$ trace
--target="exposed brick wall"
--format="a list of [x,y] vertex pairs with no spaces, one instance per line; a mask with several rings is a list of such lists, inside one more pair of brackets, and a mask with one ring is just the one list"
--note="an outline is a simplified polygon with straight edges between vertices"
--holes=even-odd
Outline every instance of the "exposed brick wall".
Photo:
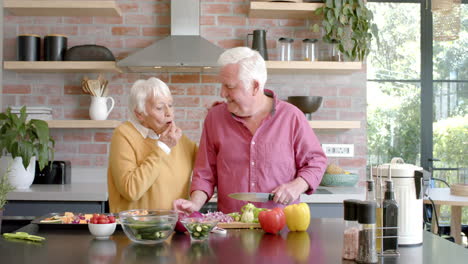
[[[4,60],[16,60],[16,38],[18,34],[29,33],[44,35],[54,33],[68,35],[68,47],[85,44],[103,45],[109,48],[117,58],[122,58],[135,51],[145,47],[170,34],[170,0],[116,0],[122,10],[123,16],[118,18],[96,17],[20,17],[5,15],[4,20]],[[270,75],[266,87],[275,91],[283,99],[290,95],[324,95],[323,107],[312,117],[317,120],[360,120],[362,128],[345,131],[316,131],[322,143],[355,143],[355,158],[330,159],[347,169],[358,170],[364,176],[367,151],[366,142],[366,75],[364,70],[350,74],[337,74],[323,73],[288,75]],[[244,0],[201,0],[201,34],[206,38],[224,48],[245,45],[246,34],[260,28],[267,30],[269,54],[271,60],[277,59],[276,42],[279,37],[295,37],[294,49],[300,52],[300,41],[304,38],[318,38],[318,35],[308,31],[309,20],[262,19],[251,19],[247,18],[249,2]],[[116,105],[108,119],[126,120],[127,95],[131,86],[136,80],[155,76],[168,83],[174,96],[176,108],[176,122],[190,138],[198,142],[207,106],[220,99],[219,94],[220,87],[214,74],[153,74],[124,73],[120,74],[105,74],[105,78],[109,80],[109,93],[116,101]],[[97,74],[64,74],[60,73],[44,74],[20,73],[4,71],[2,102],[4,107],[12,105],[49,106],[53,108],[54,119],[88,119],[89,96],[81,93],[80,82],[84,75],[94,79]],[[112,133],[111,129],[55,129],[52,133],[56,141],[56,159],[72,160],[72,166],[106,167],[109,148],[109,141]]]

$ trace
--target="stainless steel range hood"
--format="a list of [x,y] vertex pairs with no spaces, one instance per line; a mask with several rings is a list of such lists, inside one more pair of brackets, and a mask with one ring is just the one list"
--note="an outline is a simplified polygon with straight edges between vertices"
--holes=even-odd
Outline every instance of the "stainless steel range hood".
[[118,67],[130,72],[211,72],[216,70],[218,57],[224,50],[200,36],[200,0],[171,0],[171,35],[149,46],[130,55],[117,63]]

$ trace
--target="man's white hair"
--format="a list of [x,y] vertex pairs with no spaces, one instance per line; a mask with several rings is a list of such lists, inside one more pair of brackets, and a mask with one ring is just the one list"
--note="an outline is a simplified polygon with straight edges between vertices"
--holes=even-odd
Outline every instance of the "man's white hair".
[[258,81],[260,90],[262,91],[265,85],[267,78],[267,71],[265,62],[261,55],[258,52],[247,47],[238,47],[229,49],[221,54],[218,60],[218,64],[222,67],[229,64],[239,64],[239,79],[244,83],[245,87],[251,87],[250,83],[253,79]]
[[130,116],[134,121],[138,121],[134,112],[135,110],[140,113],[147,114],[145,106],[148,98],[152,98],[163,97],[171,97],[171,93],[168,87],[164,82],[157,78],[152,77],[147,80],[137,80],[133,85],[130,91],[129,101],[128,108]]

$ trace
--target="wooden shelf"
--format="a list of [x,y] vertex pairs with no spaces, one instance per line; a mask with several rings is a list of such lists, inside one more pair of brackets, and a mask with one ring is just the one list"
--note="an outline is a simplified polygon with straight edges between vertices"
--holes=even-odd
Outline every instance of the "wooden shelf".
[[343,130],[360,128],[360,121],[332,121],[318,120],[316,121],[309,121],[310,126],[314,129],[326,129]]
[[271,2],[250,2],[250,6],[249,15],[250,18],[257,18],[280,19],[305,19],[310,18],[314,15],[314,11],[318,8],[322,7],[324,3],[293,3]]
[[4,9],[17,16],[106,16],[121,17],[121,11],[115,1],[85,1],[63,0],[4,0]]
[[114,128],[121,124],[121,121],[115,120],[104,120],[100,121],[94,120],[46,120],[47,124],[48,122],[49,128],[63,128],[67,129],[82,128]]
[[324,71],[328,72],[332,71],[341,72],[357,71],[362,69],[362,62],[343,62],[321,61],[316,61],[312,62],[308,61],[266,61],[267,68],[269,73],[311,73],[320,71]]
[[97,73],[102,72],[121,72],[117,66],[115,61],[4,61],[4,69],[14,71],[20,72],[39,73],[61,73],[84,72],[93,72]]

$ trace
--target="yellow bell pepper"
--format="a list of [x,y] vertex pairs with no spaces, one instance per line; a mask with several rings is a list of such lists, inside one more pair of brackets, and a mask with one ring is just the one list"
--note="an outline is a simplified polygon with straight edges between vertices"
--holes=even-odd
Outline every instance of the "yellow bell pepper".
[[309,206],[305,203],[302,203],[298,204],[293,204],[288,206],[284,208],[284,212],[286,217],[286,222],[289,230],[292,231],[306,231],[310,223],[310,211]]

